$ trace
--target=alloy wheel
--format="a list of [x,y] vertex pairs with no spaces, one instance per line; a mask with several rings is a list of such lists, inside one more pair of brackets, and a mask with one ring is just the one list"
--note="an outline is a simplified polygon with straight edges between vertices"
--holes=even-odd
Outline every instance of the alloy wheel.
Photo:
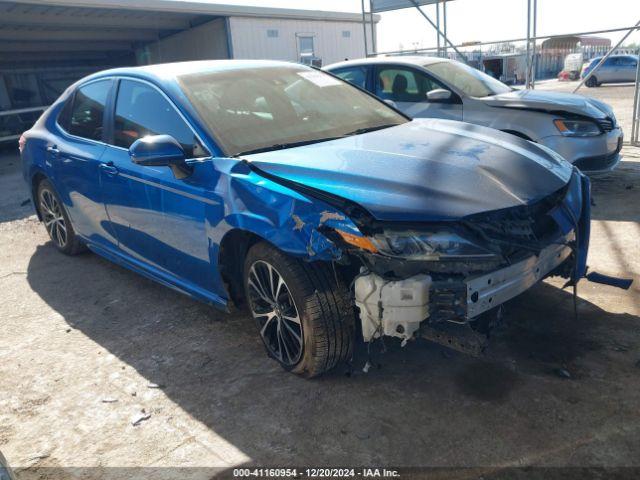
[[300,316],[288,286],[280,274],[272,265],[265,261],[260,260],[253,263],[249,270],[247,283],[248,283],[249,302],[252,314],[258,323],[263,341],[270,354],[283,364],[287,366],[294,366],[299,362],[303,351],[303,334]]
[[67,228],[61,206],[53,192],[47,189],[43,189],[40,193],[40,211],[42,215],[44,224],[52,240],[58,247],[63,248],[66,246],[68,237],[67,232]]

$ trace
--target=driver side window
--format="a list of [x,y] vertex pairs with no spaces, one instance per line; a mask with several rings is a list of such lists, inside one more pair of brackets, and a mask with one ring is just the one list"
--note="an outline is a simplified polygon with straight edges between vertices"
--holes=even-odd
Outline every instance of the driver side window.
[[151,135],[165,134],[170,135],[180,143],[185,152],[186,158],[196,158],[210,155],[199,142],[191,129],[162,94],[154,88],[141,82],[130,80],[121,80],[119,85],[116,103],[114,123],[114,144],[119,147],[128,148],[138,139]]
[[435,89],[444,88],[440,83],[423,73],[413,69],[393,66],[394,67],[383,67],[378,69],[375,93],[377,96],[385,100],[391,100],[395,102],[427,102],[426,93]]

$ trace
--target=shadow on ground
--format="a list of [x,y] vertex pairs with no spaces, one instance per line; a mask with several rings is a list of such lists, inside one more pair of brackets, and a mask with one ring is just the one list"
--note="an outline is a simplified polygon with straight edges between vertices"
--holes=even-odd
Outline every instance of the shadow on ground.
[[265,355],[252,320],[244,315],[227,316],[88,253],[74,258],[61,255],[49,243],[38,247],[29,264],[27,278],[31,288],[67,322],[152,382],[162,386],[166,394],[184,410],[250,457],[258,465],[308,464],[444,466],[501,464],[526,457],[531,461],[551,455],[551,459],[580,460],[573,446],[594,434],[604,421],[623,424],[620,397],[627,397],[625,376],[633,374],[633,362],[612,346],[636,344],[637,316],[609,313],[585,301],[579,301],[580,319],[574,321],[571,294],[543,283],[507,306],[508,326],[496,334],[486,360],[474,359],[423,341],[414,342],[403,348],[390,341],[383,355],[378,344],[373,349],[374,368],[367,374],[361,371],[367,353],[360,349],[350,376],[345,365],[317,380],[307,381],[285,373]]
[[628,148],[627,151],[623,151],[624,157],[634,161],[622,161],[613,172],[591,179],[593,204],[592,211],[592,220],[627,221],[640,222],[640,157],[637,149]]

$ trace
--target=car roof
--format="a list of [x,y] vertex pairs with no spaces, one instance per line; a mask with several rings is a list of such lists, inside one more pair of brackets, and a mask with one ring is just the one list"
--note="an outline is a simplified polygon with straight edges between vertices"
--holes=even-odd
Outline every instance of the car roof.
[[[614,58],[629,58],[634,59],[638,57],[636,55],[628,54],[613,54],[608,57],[609,59]],[[594,57],[591,61],[598,61],[602,59],[604,57],[600,56],[596,56],[598,57]]]
[[425,66],[445,62],[453,62],[453,60],[437,57],[414,55],[410,56],[392,56],[369,58],[365,58],[353,60],[349,60],[327,65],[324,69],[330,70],[353,66],[364,65],[387,64],[400,64],[414,66]]
[[85,81],[104,77],[121,76],[130,76],[145,79],[159,83],[174,83],[178,76],[197,73],[207,73],[237,70],[249,70],[258,68],[273,67],[281,67],[301,69],[310,69],[310,67],[293,62],[262,60],[205,60],[203,61],[190,61],[148,65],[144,66],[115,68],[101,71],[84,78],[80,81],[85,82]]

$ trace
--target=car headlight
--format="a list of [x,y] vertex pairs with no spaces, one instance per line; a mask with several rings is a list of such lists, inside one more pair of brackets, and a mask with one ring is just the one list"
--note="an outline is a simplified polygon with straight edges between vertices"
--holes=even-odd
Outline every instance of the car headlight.
[[470,258],[477,258],[488,259],[498,257],[495,253],[452,231],[435,229],[433,231],[427,232],[401,231],[387,231],[368,237],[351,238],[353,235],[344,235],[342,231],[337,231],[346,242],[370,252],[393,257],[409,258],[413,260],[436,260]]
[[598,125],[592,121],[584,120],[577,120],[555,119],[554,124],[563,136],[578,137],[587,137],[600,135],[602,133]]

